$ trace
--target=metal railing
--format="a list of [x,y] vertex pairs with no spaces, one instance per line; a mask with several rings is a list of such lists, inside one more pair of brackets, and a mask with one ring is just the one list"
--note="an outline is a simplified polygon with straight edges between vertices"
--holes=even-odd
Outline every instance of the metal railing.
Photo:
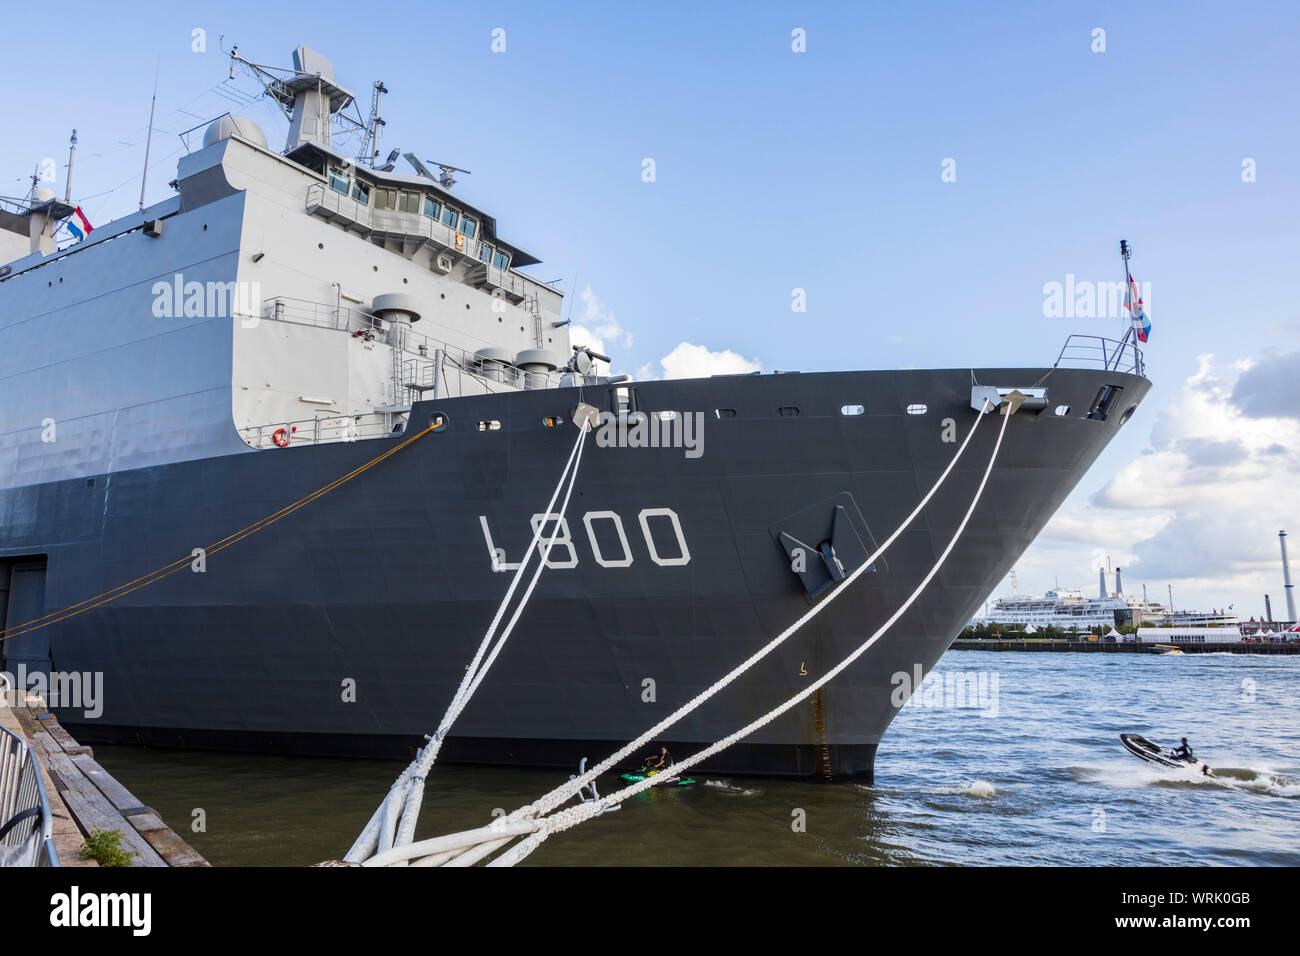
[[1081,335],[1074,334],[1068,337],[1053,367],[1078,367],[1095,368],[1145,376],[1145,369],[1143,355],[1135,342],[1112,340],[1101,336]]
[[307,189],[306,212],[329,220],[338,219],[348,224],[349,228],[363,235],[390,236],[406,240],[417,239],[464,258],[478,267],[483,282],[509,296],[522,299],[527,295],[527,280],[524,276],[496,266],[482,258],[482,242],[422,213],[377,209],[321,183],[312,183]]
[[[52,816],[43,784],[37,755],[25,741],[6,728],[0,727],[0,867],[60,866],[52,837]],[[0,684],[0,693],[6,692]]]
[[394,432],[394,424],[381,418],[370,417],[364,421],[348,415],[335,415],[246,427],[239,429],[245,442],[255,448],[287,447],[298,444],[316,444],[364,440],[384,437]]

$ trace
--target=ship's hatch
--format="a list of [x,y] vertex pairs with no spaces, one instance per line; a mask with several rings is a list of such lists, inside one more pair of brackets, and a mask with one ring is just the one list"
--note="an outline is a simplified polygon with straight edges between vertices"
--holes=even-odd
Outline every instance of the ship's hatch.
[[[46,560],[44,556],[0,559],[0,625],[7,630],[43,618],[46,614],[45,602]],[[0,657],[3,661],[3,670],[16,677],[19,667],[24,666],[27,675],[42,674],[48,679],[51,668],[51,655],[48,628],[43,627],[14,635],[0,643]]]

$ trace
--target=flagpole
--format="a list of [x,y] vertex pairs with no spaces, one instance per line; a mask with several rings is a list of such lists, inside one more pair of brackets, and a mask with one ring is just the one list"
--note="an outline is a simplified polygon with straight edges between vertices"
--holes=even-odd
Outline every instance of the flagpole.
[[[1125,294],[1126,302],[1131,302],[1132,279],[1129,267],[1129,260],[1131,251],[1126,240],[1120,239],[1120,250],[1125,270]],[[1129,337],[1133,335],[1135,322],[1131,306],[1128,309],[1129,313],[1128,326],[1116,354],[1116,370],[1118,370],[1119,358],[1129,343]],[[1134,370],[1136,374],[1141,374],[1139,357],[1135,339],[1134,343],[1135,361]]]
[[160,58],[159,59],[159,66],[156,66],[155,81],[151,106],[149,126],[146,143],[146,148],[139,205],[139,209],[143,211],[145,207],[145,193],[149,163],[152,133],[154,122]]

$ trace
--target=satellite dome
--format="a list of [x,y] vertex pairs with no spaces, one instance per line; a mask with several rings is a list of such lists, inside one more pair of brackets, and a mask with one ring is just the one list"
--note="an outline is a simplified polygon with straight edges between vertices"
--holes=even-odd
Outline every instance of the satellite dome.
[[213,121],[206,129],[203,140],[205,148],[235,135],[262,148],[267,148],[267,140],[262,130],[251,120],[246,117],[231,114],[227,114]]

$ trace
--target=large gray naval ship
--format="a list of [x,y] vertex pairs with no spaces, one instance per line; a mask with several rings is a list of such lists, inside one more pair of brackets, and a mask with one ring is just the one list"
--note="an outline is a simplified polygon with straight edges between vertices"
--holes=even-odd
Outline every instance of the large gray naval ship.
[[[582,756],[602,757],[677,708],[835,589],[908,515],[948,463],[986,398],[1022,393],[985,493],[965,533],[922,597],[866,656],[818,695],[707,765],[718,772],[871,778],[877,746],[897,710],[898,675],[929,671],[1149,391],[1137,345],[1074,337],[1041,367],[742,375],[671,381],[622,381],[562,322],[561,293],[524,271],[539,260],[502,236],[496,217],[453,192],[452,167],[436,176],[414,155],[408,173],[376,160],[374,110],[359,160],[333,147],[353,98],[321,55],[300,47],[288,71],[231,61],[257,74],[290,121],[282,152],[247,118],[220,116],[179,163],[172,197],[69,242],[58,238],[76,203],[41,189],[0,216],[0,620],[10,631],[0,647],[8,673],[103,673],[102,714],[69,707],[59,717],[79,739],[183,747],[408,757],[438,723],[539,522],[574,442],[573,410],[583,402],[632,427],[656,421],[674,441],[588,443],[558,541],[515,635],[443,748],[444,760],[573,768]],[[803,632],[677,726],[663,743],[683,754],[718,739],[797,692],[853,649],[905,600],[934,563],[970,503],[999,429],[985,426],[918,521]],[[246,538],[214,546],[419,435],[390,457]]]

